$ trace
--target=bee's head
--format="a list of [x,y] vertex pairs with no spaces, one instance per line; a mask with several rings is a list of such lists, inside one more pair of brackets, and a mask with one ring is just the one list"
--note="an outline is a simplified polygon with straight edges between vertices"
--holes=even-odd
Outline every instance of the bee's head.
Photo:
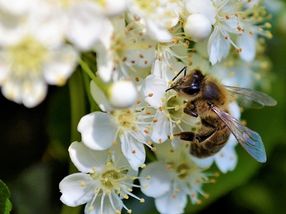
[[194,95],[200,92],[201,88],[202,82],[204,79],[204,75],[199,70],[195,70],[190,73],[190,74],[183,77],[178,80],[171,85],[166,91],[173,89],[178,92],[181,93],[183,93],[187,95]]

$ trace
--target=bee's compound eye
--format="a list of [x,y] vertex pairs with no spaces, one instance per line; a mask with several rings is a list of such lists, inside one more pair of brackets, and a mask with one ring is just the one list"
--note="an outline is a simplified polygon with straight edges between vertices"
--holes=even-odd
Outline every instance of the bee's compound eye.
[[184,88],[183,87],[182,91],[187,94],[189,95],[193,95],[198,93],[200,90],[201,89],[197,86],[192,86]]

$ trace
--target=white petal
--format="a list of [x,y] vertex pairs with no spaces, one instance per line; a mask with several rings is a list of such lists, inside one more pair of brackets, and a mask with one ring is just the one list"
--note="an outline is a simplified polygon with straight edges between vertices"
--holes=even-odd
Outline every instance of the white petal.
[[22,1],[14,0],[8,0],[10,1],[4,0],[0,0],[0,4],[1,10],[6,10],[16,15],[17,14],[22,14],[28,11],[29,7],[30,6],[36,1],[32,0],[20,0]]
[[166,81],[154,75],[149,75],[145,80],[142,89],[145,99],[145,101],[153,107],[158,108],[161,106],[162,106],[162,99],[165,95],[166,92],[164,91],[166,90],[168,86]]
[[110,81],[112,77],[114,65],[113,61],[113,57],[111,51],[112,50],[110,50],[102,44],[101,43],[97,43],[95,49],[96,47],[97,59],[97,73],[102,80],[106,82]]
[[208,49],[209,59],[210,61],[213,65],[220,61],[228,55],[230,49],[230,45],[229,41],[227,41],[221,33],[218,27],[216,27],[211,35],[209,39],[208,45]]
[[199,158],[192,156],[191,157],[192,161],[198,166],[201,168],[207,169],[208,168],[212,165],[214,161],[214,157],[212,156],[213,157],[203,158]]
[[237,102],[231,102],[228,107],[229,109],[229,113],[234,117],[237,119],[240,119],[241,113],[241,111],[239,105],[238,106]]
[[103,5],[103,9],[104,11],[102,12],[106,13],[106,14],[111,16],[118,15],[123,12],[124,12],[125,8],[126,10],[127,4],[127,0],[115,0],[117,1],[111,0],[106,0],[105,3],[104,7]]
[[149,164],[142,171],[140,178],[141,190],[145,195],[156,198],[161,196],[165,194],[170,190],[171,186],[171,176],[169,172],[168,172],[166,168],[166,164],[165,164],[161,162],[153,162]]
[[58,85],[63,85],[72,73],[74,71],[77,59],[77,54],[75,50],[70,46],[66,46],[52,53],[49,60],[46,64],[44,68],[44,76],[46,80],[49,84]]
[[147,33],[156,40],[160,41],[161,42],[170,42],[172,38],[172,34],[166,29],[158,25],[151,21],[147,21],[146,25],[148,30]]
[[230,138],[227,143],[221,151],[214,156],[217,167],[219,168],[221,172],[225,173],[229,171],[233,171],[235,168],[237,164],[237,155],[235,150],[236,140],[232,134],[230,137]]
[[107,21],[108,23],[107,19],[103,18],[104,17],[98,15],[93,7],[86,7],[92,5],[90,4],[86,5],[84,4],[80,4],[80,7],[75,7],[71,13],[71,17],[67,34],[69,40],[73,43],[79,48],[83,50],[87,50],[90,49],[99,38],[102,34],[101,33],[104,28]]
[[169,135],[171,134],[170,131],[170,122],[163,112],[159,110],[158,110],[154,118],[157,119],[157,122],[153,124],[153,128],[151,136],[152,140],[157,143],[161,143],[167,140]]
[[92,188],[92,184],[93,180],[89,175],[82,173],[76,173],[66,177],[60,182],[59,187],[62,194],[62,195],[60,199],[63,203],[69,206],[75,207],[86,203],[91,200],[92,197],[94,193],[94,189]]
[[96,150],[104,150],[112,146],[112,145],[116,138],[116,135],[117,127],[113,119],[109,114],[100,112],[94,112],[96,113],[91,113],[82,117],[78,125],[78,130],[81,134],[83,143],[90,148]]
[[241,34],[243,35],[238,36],[238,39],[237,44],[240,49],[241,47],[240,57],[247,62],[250,62],[254,60],[256,53],[256,36],[254,35],[250,35],[246,33]]
[[138,169],[145,161],[145,151],[144,144],[138,141],[138,139],[134,138],[131,134],[127,133],[123,133],[120,137],[121,143],[121,149],[124,155],[128,161],[130,165],[134,170],[138,170]]
[[65,41],[66,30],[68,26],[68,19],[65,13],[61,9],[55,7],[49,3],[45,1],[40,1],[34,6],[35,8],[32,13],[28,23],[29,27],[35,38],[43,44],[45,44],[50,47],[57,47],[64,43]]
[[73,142],[68,149],[70,157],[73,163],[77,168],[78,170],[82,172],[89,173],[94,172],[94,170],[102,169],[105,165],[107,158],[108,155],[106,151],[98,151],[92,150],[84,145],[83,143],[77,142]]
[[[102,199],[102,195],[100,195],[92,204],[92,201],[86,204],[84,211],[85,214],[115,214],[115,210],[116,210],[120,211],[122,208],[122,201],[117,195],[113,194],[112,194],[109,196],[105,194],[104,197],[104,199]],[[113,205],[111,202],[112,199]]]
[[22,96],[22,101],[25,106],[29,108],[35,107],[37,105],[41,102],[42,102],[46,95],[47,91],[47,86],[45,82],[41,79],[37,79],[32,82],[28,81],[22,83],[22,92],[21,90]]
[[95,81],[91,81],[90,84],[90,88],[91,94],[96,103],[97,103],[102,111],[109,112],[113,109],[112,108],[109,102],[109,101],[106,96],[103,92],[94,82]]
[[10,77],[10,78],[6,80],[2,86],[2,92],[5,97],[17,103],[23,103],[26,107],[30,108],[34,107],[40,103],[45,97],[46,96],[47,88],[46,83],[41,79],[37,77],[33,77],[36,79],[30,78],[32,79],[23,79],[19,80],[14,78],[15,77]]
[[155,204],[158,211],[163,214],[179,214],[184,213],[184,209],[187,204],[187,195],[181,190],[180,192],[176,192],[172,193],[171,191],[164,195],[160,197],[155,199]]

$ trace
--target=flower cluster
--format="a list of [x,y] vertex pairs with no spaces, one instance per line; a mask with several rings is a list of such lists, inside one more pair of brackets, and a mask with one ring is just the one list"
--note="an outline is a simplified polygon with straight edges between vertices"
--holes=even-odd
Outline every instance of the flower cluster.
[[[187,98],[172,90],[167,90],[178,72],[187,67],[188,71],[199,70],[226,85],[251,88],[255,87],[268,69],[269,64],[264,55],[265,38],[271,38],[269,19],[263,1],[231,0],[156,0],[152,1],[134,0],[34,0],[11,1],[0,0],[0,84],[3,94],[6,98],[29,107],[37,106],[44,98],[47,92],[47,84],[56,85],[63,85],[74,71],[78,72],[82,71],[89,75],[91,82],[86,88],[99,109],[82,117],[77,126],[83,142],[73,142],[69,149],[71,160],[80,172],[68,176],[60,182],[61,201],[70,206],[77,206],[86,203],[85,214],[106,213],[120,213],[123,208],[130,212],[122,200],[130,196],[144,202],[132,192],[132,187],[139,187],[145,195],[155,198],[156,207],[160,213],[182,213],[189,198],[192,203],[200,203],[200,196],[208,197],[202,188],[205,183],[212,183],[215,173],[207,172],[208,168],[214,163],[223,174],[235,169],[238,159],[235,151],[236,139],[231,135],[225,146],[216,154],[207,158],[196,158],[189,154],[190,145],[178,137],[178,133],[189,131],[196,131],[202,127],[201,117],[195,117],[185,112]],[[241,110],[234,99],[227,107],[229,113],[239,120]],[[93,53],[91,60],[85,61],[82,53]],[[135,179],[139,179],[140,184],[132,184]],[[151,154],[155,159],[146,158]],[[77,70],[77,65],[82,68]]]

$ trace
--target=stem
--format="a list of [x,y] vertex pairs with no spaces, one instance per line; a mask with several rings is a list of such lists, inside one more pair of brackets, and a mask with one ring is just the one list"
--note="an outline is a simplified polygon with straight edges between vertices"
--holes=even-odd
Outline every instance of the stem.
[[[83,81],[80,71],[76,71],[72,76],[69,81],[70,98],[71,120],[71,142],[75,141],[79,141],[81,140],[81,136],[80,135],[77,131],[77,126],[80,119],[86,112],[85,103],[85,97]],[[69,207],[65,205],[64,205],[61,211],[61,214],[77,214],[81,213],[81,207]],[[70,173],[77,171],[75,167],[74,167],[72,163],[70,163]]]
[[103,83],[101,79],[99,77],[95,76],[94,72],[91,70],[87,63],[86,63],[82,60],[81,59],[79,63],[82,69],[95,83],[98,87],[102,89],[102,90],[107,96],[106,92],[107,93],[109,86],[109,84],[107,83]]

